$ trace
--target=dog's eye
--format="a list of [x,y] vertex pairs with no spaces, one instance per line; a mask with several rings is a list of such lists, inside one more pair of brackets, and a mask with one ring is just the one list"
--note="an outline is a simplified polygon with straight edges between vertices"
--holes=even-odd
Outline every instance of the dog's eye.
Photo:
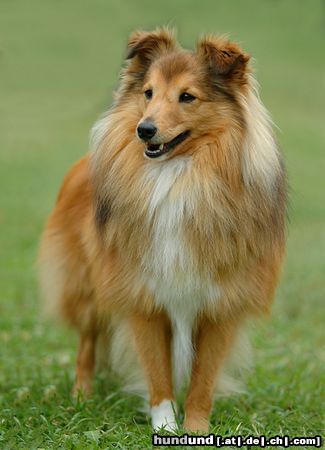
[[145,91],[144,94],[146,98],[146,99],[150,100],[152,97],[153,93],[151,89],[149,89]]
[[185,92],[181,94],[179,98],[179,102],[185,103],[189,103],[195,100],[195,97],[192,95],[186,92]]

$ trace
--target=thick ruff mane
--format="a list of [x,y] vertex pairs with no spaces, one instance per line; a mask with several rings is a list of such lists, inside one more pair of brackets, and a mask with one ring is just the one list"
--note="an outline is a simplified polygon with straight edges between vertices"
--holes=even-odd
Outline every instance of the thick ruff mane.
[[[244,118],[244,129],[243,136],[230,131],[223,139],[216,138],[214,143],[202,145],[202,150],[192,156],[158,163],[158,166],[166,165],[175,168],[168,173],[173,179],[172,183],[164,183],[166,189],[185,194],[178,197],[181,202],[179,213],[197,220],[197,212],[204,209],[205,222],[200,222],[202,230],[207,233],[211,224],[208,217],[216,226],[216,216],[219,223],[221,236],[235,230],[239,222],[242,234],[245,217],[255,215],[263,229],[264,248],[275,233],[282,233],[284,219],[282,206],[285,201],[286,192],[284,168],[272,130],[272,122],[258,95],[257,84],[252,75],[248,75],[248,83],[246,91],[238,93],[238,102]],[[116,103],[94,126],[91,133],[90,144],[93,151],[92,160],[94,182],[97,194],[97,208],[99,223],[104,222],[108,215],[108,211],[117,213],[122,206],[134,212],[134,219],[142,219],[149,209],[152,219],[154,198],[163,186],[155,185],[154,173],[158,174],[162,167],[157,168],[155,163],[143,159],[141,144],[135,137],[135,125],[138,120],[136,107],[124,101],[118,92]],[[218,152],[225,153],[229,148],[234,155],[233,159],[217,162]],[[220,170],[231,174],[228,186],[219,175]],[[236,185],[240,185],[241,193],[239,197],[235,191]],[[230,149],[240,147],[235,152]],[[194,144],[200,146],[200,142]]]

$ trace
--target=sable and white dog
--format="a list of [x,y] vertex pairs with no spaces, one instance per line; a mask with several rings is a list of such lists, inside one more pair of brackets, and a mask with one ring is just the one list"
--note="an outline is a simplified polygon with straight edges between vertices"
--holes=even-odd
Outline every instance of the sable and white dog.
[[284,167],[272,131],[272,123],[257,94],[256,85],[248,65],[249,57],[237,45],[219,37],[207,37],[200,40],[195,51],[181,49],[170,30],[162,29],[152,32],[134,32],[129,39],[127,60],[113,106],[93,127],[91,153],[75,164],[66,177],[42,238],[40,254],[40,277],[43,296],[80,334],[75,389],[89,393],[94,372],[96,347],[104,348],[114,370],[130,381],[142,381],[149,396],[153,427],[176,428],[174,409],[174,385],[180,386],[189,373],[190,379],[185,406],[185,427],[191,431],[207,431],[214,393],[220,384],[220,375],[247,317],[267,312],[272,301],[284,254],[286,186]]

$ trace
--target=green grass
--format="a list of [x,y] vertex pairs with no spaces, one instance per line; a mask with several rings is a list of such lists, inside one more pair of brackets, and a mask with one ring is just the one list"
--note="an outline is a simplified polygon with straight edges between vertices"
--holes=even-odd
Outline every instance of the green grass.
[[321,433],[324,407],[322,386],[324,310],[321,305],[325,295],[325,215],[324,196],[325,140],[324,37],[325,7],[322,1],[276,0],[219,1],[215,0],[167,0],[158,2],[117,0],[103,1],[1,0],[0,8],[0,294],[0,448],[47,448],[90,449],[105,448],[136,449],[150,448],[151,436],[147,417],[136,410],[138,400],[119,392],[113,382],[98,377],[93,399],[73,403],[69,395],[73,377],[76,335],[58,326],[43,323],[39,315],[39,302],[35,272],[35,258],[39,236],[64,174],[72,162],[87,151],[88,129],[110,101],[129,32],[138,27],[147,28],[168,23],[177,27],[182,44],[192,47],[198,35],[209,32],[228,32],[254,56],[263,99],[280,129],[278,136],[286,158],[291,188],[290,224],[288,228],[288,255],[271,320],[252,331],[257,366],[249,376],[247,394],[219,401],[213,411],[211,431],[226,436],[237,434],[264,434],[313,435]]

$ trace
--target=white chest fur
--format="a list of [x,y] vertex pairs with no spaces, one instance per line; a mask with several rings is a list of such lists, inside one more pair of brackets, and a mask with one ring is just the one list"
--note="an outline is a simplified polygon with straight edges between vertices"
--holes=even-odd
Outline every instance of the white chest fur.
[[185,240],[184,229],[185,218],[191,208],[195,207],[195,203],[190,196],[190,185],[184,192],[180,191],[176,196],[172,191],[176,181],[186,170],[190,170],[191,162],[189,158],[176,158],[172,160],[152,165],[147,175],[153,184],[153,188],[148,211],[148,220],[153,221],[153,236],[151,244],[143,257],[143,267],[147,287],[153,295],[155,302],[166,310],[172,323],[173,331],[174,374],[176,383],[180,385],[184,378],[190,371],[193,351],[192,346],[192,328],[198,313],[207,303],[214,302],[220,297],[220,290],[218,286],[207,279],[203,279],[198,273],[193,255]]

